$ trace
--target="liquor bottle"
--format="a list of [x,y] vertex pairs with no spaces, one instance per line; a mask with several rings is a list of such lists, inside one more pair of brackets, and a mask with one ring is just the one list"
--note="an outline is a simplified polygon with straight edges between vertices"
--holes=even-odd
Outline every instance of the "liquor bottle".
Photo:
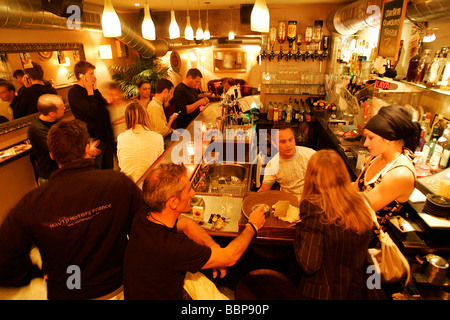
[[426,87],[435,87],[437,86],[441,76],[447,60],[448,50],[448,48],[444,47],[443,47],[439,53],[439,55],[436,61],[430,66],[428,76],[425,82],[425,78],[424,81],[426,84]]
[[410,82],[414,82],[416,77],[416,70],[420,60],[421,56],[421,50],[422,42],[419,42],[416,53],[410,60],[407,73],[406,80]]
[[285,100],[283,105],[282,114],[282,121],[286,121],[287,117],[287,101]]
[[279,62],[283,57],[284,55],[282,49],[284,41],[285,43],[286,37],[286,21],[282,20],[281,20],[279,21],[278,22],[278,33],[277,38],[278,42],[280,45],[280,49],[278,57],[277,58]]
[[449,123],[444,131],[443,136],[446,140],[446,144],[443,148],[442,155],[439,165],[440,168],[443,169],[447,168],[448,164],[449,166],[450,150],[450,125]]
[[293,56],[292,52],[293,44],[295,40],[297,32],[297,21],[293,20],[289,20],[288,22],[287,35],[287,39],[289,47],[288,50],[289,50],[288,55],[288,59],[289,59]]
[[432,171],[436,171],[440,169],[440,165],[441,159],[443,155],[443,151],[446,149],[448,142],[448,137],[447,139],[448,133],[448,125],[447,128],[444,130],[445,134],[443,133],[436,141],[433,153],[430,159],[430,167]]
[[434,127],[433,130],[432,138],[425,144],[423,149],[422,152],[422,156],[425,164],[429,164],[431,158],[433,154],[434,150],[437,140],[439,137],[437,131],[438,133],[438,127]]
[[441,74],[439,77],[439,81],[438,83],[439,89],[443,90],[448,91],[450,90],[450,58],[446,56],[444,66]]
[[432,70],[436,68],[438,62],[440,57],[440,51],[437,51],[434,56],[431,62],[429,67],[426,72],[423,81],[424,83],[428,88],[427,83],[431,81],[430,80],[432,74]]
[[289,104],[287,105],[286,116],[285,122],[290,123],[292,120],[292,114],[293,110],[292,106],[291,97],[289,100]]
[[425,143],[429,141],[431,137],[432,132],[431,123],[432,114],[431,113],[427,113],[423,116],[425,116],[425,121],[421,125],[422,130],[426,133],[424,135]]
[[268,112],[268,116],[267,116],[269,121],[273,121],[274,117],[274,108],[271,101],[270,103],[269,101]]
[[278,116],[279,114],[278,110],[278,106],[276,102],[274,102],[274,109],[273,120],[274,122],[278,122],[279,118]]
[[430,55],[430,50],[428,50],[430,49],[424,50],[424,55],[421,57],[417,66],[416,72],[416,76],[414,82],[417,84],[422,84],[425,74],[429,67],[432,59]]

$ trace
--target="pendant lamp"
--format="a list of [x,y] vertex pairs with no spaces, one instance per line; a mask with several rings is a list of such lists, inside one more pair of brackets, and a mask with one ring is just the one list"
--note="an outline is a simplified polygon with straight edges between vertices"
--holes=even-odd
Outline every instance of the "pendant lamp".
[[[191,25],[189,12],[189,8],[187,8],[186,26],[185,31],[185,39],[188,40],[193,40],[194,38],[194,34],[193,29]],[[188,7],[188,4],[187,5]]]
[[146,2],[144,10],[144,19],[142,25],[142,32],[143,38],[150,40],[156,40],[156,37],[155,26],[151,18],[148,2]]
[[230,30],[228,35],[228,39],[231,40],[235,39],[235,34],[233,30],[233,25],[232,12],[232,8],[231,10],[231,25]]
[[175,13],[173,9],[173,1],[172,1],[171,20],[169,27],[169,37],[170,39],[174,39],[180,37],[180,29],[176,21],[175,17]]
[[198,27],[196,31],[196,40],[202,40],[203,38],[203,32],[201,24],[201,20],[200,9],[198,5],[199,20],[198,21]]
[[104,8],[102,16],[102,28],[104,37],[118,37],[122,35],[121,25],[120,20],[118,16],[113,7],[112,2],[111,0],[105,0],[104,4]]
[[210,38],[210,33],[208,23],[208,6],[209,2],[205,2],[206,5],[207,3],[207,9],[206,13],[207,13],[206,19],[206,23],[205,30],[203,34],[203,39],[205,40],[209,40]]
[[252,31],[261,32],[269,32],[270,18],[269,11],[265,0],[256,0],[253,9],[251,13],[251,29]]

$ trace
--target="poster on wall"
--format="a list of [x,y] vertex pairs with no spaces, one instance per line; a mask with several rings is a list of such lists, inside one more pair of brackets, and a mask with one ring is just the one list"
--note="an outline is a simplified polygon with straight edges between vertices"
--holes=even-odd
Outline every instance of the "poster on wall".
[[31,58],[30,53],[19,53],[23,68],[25,69],[28,68],[33,68],[32,62]]
[[398,54],[400,45],[403,23],[406,13],[407,0],[389,0],[383,2],[382,17],[380,27],[378,46],[378,56],[395,61],[398,59]]

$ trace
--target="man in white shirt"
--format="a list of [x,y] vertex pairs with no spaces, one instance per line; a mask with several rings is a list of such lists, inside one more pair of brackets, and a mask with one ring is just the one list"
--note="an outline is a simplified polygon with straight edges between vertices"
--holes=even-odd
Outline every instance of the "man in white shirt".
[[286,124],[282,124],[273,128],[278,129],[276,134],[272,138],[272,146],[277,147],[279,152],[271,159],[265,168],[264,177],[262,185],[258,191],[266,191],[271,189],[272,185],[277,181],[280,185],[280,190],[286,192],[290,193],[296,196],[300,199],[303,191],[305,174],[309,160],[316,151],[306,147],[296,146],[294,132],[290,126]]
[[156,93],[147,107],[147,112],[150,119],[151,129],[156,132],[160,134],[165,138],[168,137],[173,130],[171,127],[174,120],[177,118],[178,114],[174,113],[170,116],[169,121],[167,121],[164,110],[164,105],[170,101],[173,95],[174,89],[172,82],[167,79],[159,79],[156,83],[155,87]]
[[[232,78],[226,78],[223,80],[224,92],[227,94],[231,96],[232,95],[236,98],[242,98],[240,90],[235,83],[234,79]],[[235,89],[236,91],[237,89],[238,96],[236,97]]]

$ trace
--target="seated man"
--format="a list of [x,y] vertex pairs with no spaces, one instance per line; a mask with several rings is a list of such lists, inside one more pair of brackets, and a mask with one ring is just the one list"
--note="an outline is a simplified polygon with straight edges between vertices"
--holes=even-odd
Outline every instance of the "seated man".
[[32,152],[36,160],[39,184],[46,182],[52,172],[58,169],[58,164],[50,156],[47,141],[47,134],[51,127],[64,116],[65,107],[62,99],[59,95],[45,94],[38,98],[38,109],[40,113],[39,117],[34,120],[28,128],[28,137],[30,140],[32,147]]
[[143,204],[142,192],[131,179],[122,173],[111,170],[95,170],[94,160],[90,156],[89,134],[85,125],[81,120],[59,121],[48,132],[48,144],[51,156],[58,164],[60,168],[51,175],[48,182],[25,195],[7,216],[0,229],[0,287],[17,287],[27,285],[34,276],[41,276],[31,262],[29,254],[33,244],[37,246],[42,256],[43,273],[47,281],[47,299],[91,299],[112,296],[120,292],[123,281],[123,259],[128,235],[134,215]]
[[[229,243],[227,247],[223,248],[213,241],[204,229],[191,219],[179,214],[190,211],[191,199],[195,194],[186,173],[186,169],[183,164],[163,164],[151,171],[144,182],[143,188],[145,201],[149,207],[143,209],[134,219],[129,243],[126,250],[124,265],[124,289],[125,299],[152,299],[179,300],[183,298],[183,284],[187,272],[195,273],[202,269],[215,268],[220,268],[221,277],[225,276],[225,267],[234,265],[245,251],[258,230],[263,227],[265,220],[263,206],[251,213],[248,224],[239,236]],[[215,270],[213,276],[217,275]]]
[[272,185],[277,181],[280,185],[280,190],[286,192],[290,193],[296,196],[300,199],[302,194],[307,166],[310,158],[316,151],[306,147],[296,146],[294,132],[288,124],[275,125],[273,129],[278,129],[272,139],[272,147],[277,147],[278,153],[269,162],[265,168],[264,177],[262,185],[258,191],[266,191],[271,189]]
[[[227,94],[231,96],[232,94],[235,98],[242,98],[240,90],[236,84],[233,78],[226,78],[223,80],[224,92]],[[238,96],[236,97],[236,90]]]

